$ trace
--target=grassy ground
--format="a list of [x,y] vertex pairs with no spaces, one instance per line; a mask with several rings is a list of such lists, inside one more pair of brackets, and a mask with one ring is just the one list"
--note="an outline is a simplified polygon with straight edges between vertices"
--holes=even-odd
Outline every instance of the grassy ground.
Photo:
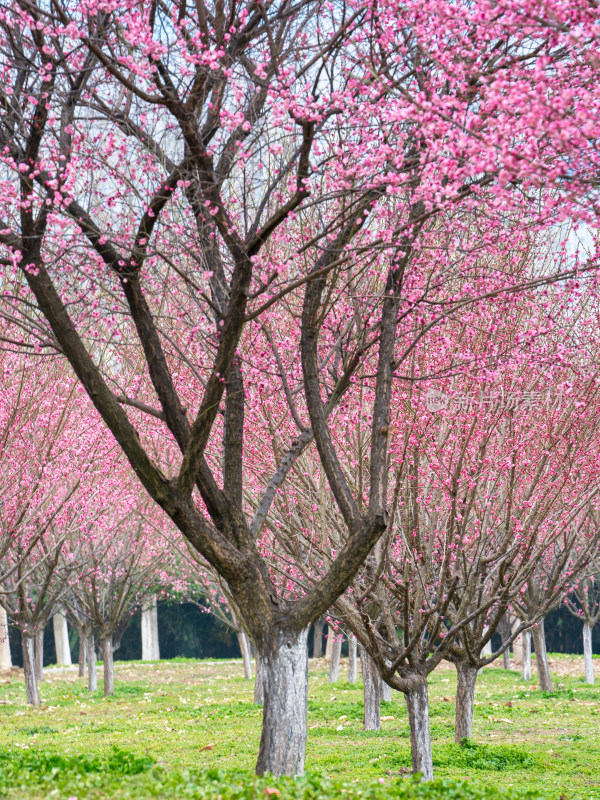
[[[41,688],[44,704],[35,710],[26,707],[21,673],[0,674],[0,795],[12,798],[69,797],[69,784],[52,783],[52,769],[58,774],[96,757],[111,763],[113,771],[134,775],[148,769],[148,757],[168,771],[200,767],[252,770],[258,749],[261,709],[252,703],[252,685],[242,679],[241,663],[210,663],[188,660],[155,663],[125,662],[116,666],[116,695],[105,701],[100,692],[90,696],[74,671],[50,670]],[[431,721],[436,777],[468,780],[473,787],[483,786],[531,788],[553,799],[600,798],[600,687],[588,687],[578,676],[584,670],[580,659],[557,657],[552,660],[556,691],[543,696],[532,681],[523,683],[518,674],[497,668],[485,669],[478,680],[473,742],[462,748],[453,744],[455,673],[449,665],[433,674],[430,681]],[[397,695],[382,707],[382,731],[375,733],[362,731],[362,686],[341,682],[328,686],[323,662],[312,662],[309,684],[309,735],[306,766],[310,771],[353,783],[392,782],[410,769],[409,733],[403,696]],[[49,777],[46,787],[19,786],[19,764],[29,769],[42,752]],[[112,790],[90,779],[88,788],[93,797],[111,796]],[[45,762],[55,754],[57,767]],[[85,796],[84,784],[77,792]]]

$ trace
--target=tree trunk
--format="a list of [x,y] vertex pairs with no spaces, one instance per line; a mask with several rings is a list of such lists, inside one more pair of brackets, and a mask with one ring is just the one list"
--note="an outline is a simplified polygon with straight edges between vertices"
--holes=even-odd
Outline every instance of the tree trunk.
[[381,678],[381,700],[387,702],[391,702],[392,698],[392,691],[390,686]]
[[593,663],[592,638],[592,626],[586,622],[583,626],[583,642],[584,660],[585,682],[589,684],[594,684],[595,681]]
[[104,683],[104,697],[114,695],[114,669],[113,650],[112,637],[108,637],[102,640],[103,673]]
[[544,619],[537,623],[533,628],[533,636],[539,684],[541,690],[551,692],[553,687],[547,657],[544,627]]
[[255,656],[255,675],[254,698],[254,703],[261,705],[263,705],[264,699],[264,690],[262,670],[262,663],[260,655],[257,649]]
[[0,671],[5,670],[10,670],[12,666],[12,662],[8,630],[8,620],[6,610],[0,605]]
[[301,775],[304,771],[307,731],[308,649],[308,627],[297,634],[289,633],[282,637],[276,650],[264,650],[260,655],[264,698],[262,732],[256,772],[260,775],[271,773],[276,777],[283,775]]
[[142,660],[160,660],[159,640],[156,596],[152,596],[145,603],[142,608],[141,624],[142,646]]
[[86,659],[86,640],[83,631],[79,630],[78,632],[79,636],[79,644],[78,667],[78,676],[83,677],[85,673]]
[[57,610],[53,616],[53,627],[56,655],[56,663],[59,665],[71,665],[72,663],[69,641],[67,620],[62,610]]
[[423,678],[420,683],[406,694],[406,699],[410,728],[411,750],[413,772],[422,774],[424,780],[428,781],[433,779],[433,769],[431,739],[429,720],[427,681]]
[[[491,656],[493,651],[492,648],[492,642],[490,638],[488,641],[483,647],[481,652],[482,656],[487,657]],[[485,628],[485,634],[489,633],[489,628]]]
[[[507,615],[505,614],[501,619],[497,629],[497,631],[501,638],[502,645],[504,645],[510,637],[511,631],[511,626]],[[510,648],[508,645],[503,651],[503,667],[508,670],[511,670],[510,657]]]
[[342,639],[338,636],[332,645],[331,658],[329,665],[329,670],[328,683],[334,683],[338,681],[339,677],[340,662],[342,645]]
[[27,702],[30,705],[35,706],[40,704],[40,699],[37,682],[36,671],[35,641],[34,637],[22,633],[22,645],[23,663]]
[[475,690],[478,668],[469,663],[461,662],[456,663],[457,677],[457,690],[455,716],[455,742],[460,743],[464,738],[468,739],[472,738],[474,704]]
[[323,618],[319,618],[314,624],[313,639],[313,658],[322,658],[323,652],[323,646],[322,646],[324,622]]
[[335,634],[332,626],[328,625],[326,640],[325,658],[330,663],[334,640]]
[[351,633],[348,642],[348,650],[349,654],[348,667],[348,683],[355,684],[357,680],[357,643],[355,638]]
[[98,686],[97,681],[96,656],[95,649],[94,635],[92,634],[86,639],[86,651],[88,666],[88,689],[91,693],[97,691]]
[[242,657],[244,673],[244,677],[247,681],[252,679],[252,673],[251,656],[249,638],[244,630],[241,630],[236,634]]
[[[522,634],[520,634],[513,642],[513,655],[516,666],[521,667],[523,655]],[[515,625],[517,625],[519,621],[515,621]]]
[[44,672],[43,668],[44,664],[44,629],[40,627],[37,630],[35,636],[35,659],[36,681],[39,683],[44,681]]
[[365,649],[361,647],[361,663],[363,680],[364,700],[364,715],[363,720],[364,726],[364,730],[380,730],[380,724],[381,681],[379,672],[375,663]]
[[532,676],[531,653],[531,635],[529,631],[524,631],[522,634],[523,648],[522,671],[522,676],[523,680],[531,680]]

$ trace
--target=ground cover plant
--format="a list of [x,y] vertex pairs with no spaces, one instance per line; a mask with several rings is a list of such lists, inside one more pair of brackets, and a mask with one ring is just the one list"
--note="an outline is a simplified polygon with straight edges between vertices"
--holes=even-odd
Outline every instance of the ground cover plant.
[[552,693],[540,692],[534,681],[523,681],[518,673],[493,667],[483,670],[477,684],[473,739],[460,745],[454,744],[455,668],[445,664],[430,676],[431,722],[436,782],[419,786],[409,775],[411,763],[408,720],[404,699],[398,692],[382,708],[382,730],[376,733],[362,730],[362,684],[328,683],[325,662],[312,662],[309,681],[308,750],[312,773],[299,781],[253,776],[254,756],[260,735],[261,708],[253,703],[253,684],[244,680],[241,662],[166,661],[153,663],[123,662],[116,665],[117,680],[114,697],[104,698],[101,691],[90,694],[74,669],[48,669],[40,708],[27,707],[21,673],[16,669],[0,678],[0,796],[8,798],[145,798],[255,798],[271,796],[287,798],[363,797],[400,798],[494,798],[541,797],[555,800],[599,797],[600,789],[600,757],[596,746],[600,721],[600,689],[584,684],[582,658],[551,656],[556,688]]

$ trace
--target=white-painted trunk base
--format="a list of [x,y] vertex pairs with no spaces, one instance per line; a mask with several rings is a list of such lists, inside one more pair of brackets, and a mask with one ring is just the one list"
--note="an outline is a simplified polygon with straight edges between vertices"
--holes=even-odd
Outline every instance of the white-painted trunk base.
[[412,766],[414,773],[421,773],[424,780],[428,781],[433,779],[433,771],[432,750],[429,717],[427,682],[422,683],[407,693],[406,698],[410,729]]
[[541,691],[553,691],[553,686],[547,656],[544,626],[544,622],[542,619],[533,629],[533,639],[536,658],[536,665],[538,672],[538,679]]
[[86,652],[88,667],[88,689],[90,692],[94,692],[98,690],[96,657],[94,636],[92,635],[86,640]]
[[10,670],[12,667],[12,662],[8,630],[8,620],[6,610],[0,605],[0,670]]
[[114,695],[114,670],[113,647],[112,638],[107,638],[102,641],[103,673],[103,693],[105,697]]
[[339,679],[340,662],[341,656],[342,642],[341,638],[338,637],[333,643],[331,651],[331,658],[329,664],[329,668],[328,683],[336,683]]
[[380,730],[381,676],[374,661],[363,647],[361,649],[361,663],[363,682],[364,704],[364,716],[363,718],[364,730],[369,730],[376,731]]
[[244,677],[247,681],[252,679],[252,674],[251,655],[249,638],[243,630],[237,633],[238,644],[239,644],[242,657],[244,673]]
[[392,698],[392,690],[390,686],[381,678],[381,700],[387,702],[391,702]]
[[35,666],[37,683],[44,682],[44,628],[39,628],[36,633],[35,638]]
[[142,648],[142,660],[159,660],[160,656],[158,624],[156,596],[152,596],[145,604],[142,609],[141,624]]
[[455,741],[459,744],[464,738],[471,739],[473,731],[473,718],[475,691],[478,669],[470,663],[456,663],[457,677],[457,690],[455,716]]
[[22,650],[24,675],[27,703],[33,706],[39,705],[40,699],[37,682],[36,669],[35,640],[33,636],[22,635]]
[[283,635],[276,651],[261,652],[260,657],[264,698],[262,732],[256,772],[260,775],[270,773],[277,777],[284,775],[302,775],[304,771],[307,731],[308,651],[308,627],[298,634]]
[[71,666],[72,662],[69,639],[67,619],[62,611],[56,611],[53,616],[53,630],[55,643],[56,657],[56,663],[59,665]]
[[583,640],[584,662],[584,666],[585,682],[589,684],[594,684],[595,680],[593,664],[592,633],[593,628],[586,622],[583,627]]
[[528,681],[532,679],[531,641],[531,635],[529,631],[525,631],[522,633],[523,641],[523,654],[521,671],[522,679]]
[[353,684],[357,683],[357,645],[356,638],[350,634],[348,642],[348,650],[349,654],[348,661],[348,683]]

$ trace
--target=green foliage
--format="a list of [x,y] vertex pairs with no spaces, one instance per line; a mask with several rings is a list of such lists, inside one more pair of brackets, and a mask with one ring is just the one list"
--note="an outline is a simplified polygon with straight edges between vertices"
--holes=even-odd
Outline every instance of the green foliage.
[[36,725],[34,726],[27,726],[18,728],[16,732],[31,736],[41,733],[47,733],[54,734],[59,732],[50,726],[46,725]]
[[7,800],[124,800],[234,799],[348,800],[493,800],[541,797],[545,800],[598,800],[599,753],[596,734],[600,720],[600,687],[582,685],[577,671],[556,678],[557,694],[546,698],[535,686],[535,679],[525,685],[518,673],[495,668],[482,670],[477,683],[473,741],[454,745],[455,670],[444,665],[430,676],[431,726],[436,782],[425,785],[412,783],[408,719],[403,695],[393,691],[391,702],[383,703],[381,731],[363,731],[362,684],[329,683],[321,663],[311,662],[309,681],[307,767],[313,774],[298,782],[254,778],[253,769],[259,744],[262,709],[253,702],[253,682],[243,681],[241,663],[182,660],[151,663],[116,662],[116,696],[104,699],[101,690],[90,695],[75,670],[49,671],[41,688],[44,704],[34,709],[26,707],[23,680],[16,672],[0,684],[0,799]]
[[147,757],[141,758],[123,749],[114,747],[107,757],[63,756],[42,751],[12,753],[0,750],[0,788],[7,792],[13,789],[43,794],[52,786],[52,796],[58,799],[75,796],[80,800],[97,797],[99,792],[116,800],[128,798],[188,798],[192,800],[253,800],[257,798],[274,797],[284,800],[322,800],[342,797],[351,800],[500,800],[523,800],[541,797],[537,793],[515,791],[499,793],[498,789],[477,787],[465,782],[436,781],[422,784],[417,777],[406,779],[379,782],[365,786],[359,786],[317,775],[309,774],[299,779],[258,777],[249,772],[206,769],[165,770]]
[[540,767],[540,762],[529,753],[525,748],[514,745],[496,745],[480,744],[473,740],[463,739],[460,745],[455,744],[447,745],[443,748],[437,748],[434,754],[434,766],[453,766],[471,770],[505,771],[519,769],[535,769]]

